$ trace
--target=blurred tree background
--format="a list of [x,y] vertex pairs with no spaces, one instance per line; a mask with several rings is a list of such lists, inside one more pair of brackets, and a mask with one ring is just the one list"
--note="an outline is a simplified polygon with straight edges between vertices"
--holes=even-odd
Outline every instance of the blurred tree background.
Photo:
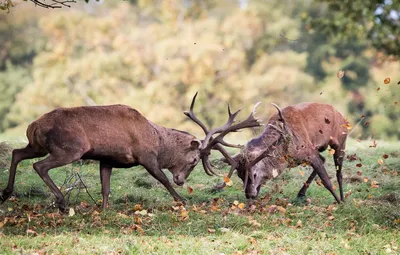
[[[310,0],[306,1],[222,0],[159,0],[95,1],[72,3],[71,8],[45,9],[28,2],[12,1],[13,7],[0,13],[0,133],[23,135],[28,124],[41,115],[57,107],[122,103],[134,107],[155,123],[185,130],[201,136],[201,130],[187,119],[181,112],[188,109],[192,96],[199,90],[199,96],[195,111],[210,126],[220,125],[227,119],[226,103],[230,102],[234,109],[245,106],[243,118],[257,101],[263,101],[257,113],[265,121],[275,110],[269,103],[274,102],[281,106],[307,101],[330,103],[346,116],[354,126],[359,123],[352,134],[353,138],[400,139],[400,62],[399,2],[393,1],[352,1]],[[383,81],[390,77],[389,83]]]

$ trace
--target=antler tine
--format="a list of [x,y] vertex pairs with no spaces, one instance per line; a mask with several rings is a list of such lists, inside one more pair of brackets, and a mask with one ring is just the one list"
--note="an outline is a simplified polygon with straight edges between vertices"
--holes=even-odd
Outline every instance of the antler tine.
[[218,176],[220,175],[215,172],[214,171],[208,158],[208,156],[204,156],[203,158],[202,156],[202,161],[203,167],[206,172],[209,176],[213,176],[214,175]]
[[237,167],[238,166],[238,162],[235,161],[229,154],[221,145],[222,144],[216,144],[215,148],[221,152],[221,153],[226,159],[231,166],[231,169],[228,175],[229,179],[232,176],[233,172]]
[[278,111],[280,118],[282,121],[284,126],[284,130],[286,126],[286,122],[283,116],[282,111],[279,106],[274,103],[271,103]]
[[193,111],[194,106],[196,98],[198,94],[198,92],[196,92],[192,100],[190,107],[190,111],[184,111],[184,114],[192,120],[201,127],[205,134],[209,133],[208,132],[208,129],[206,127],[195,115]]
[[221,142],[220,140],[219,143],[220,144],[227,147],[237,148],[241,148],[244,146],[242,145],[237,145],[225,142],[222,138]]
[[230,128],[235,121],[236,116],[237,116],[242,109],[243,108],[238,109],[236,112],[232,113],[230,108],[230,104],[228,104],[228,114],[229,116],[227,121],[223,126],[215,128],[209,131],[204,140],[202,144],[200,149],[209,149],[213,146],[209,146],[210,143],[214,144],[213,145],[217,144],[214,142],[210,142],[210,141],[213,135],[217,133],[222,133],[226,130]]
[[267,126],[270,126],[276,130],[281,133],[283,133],[283,130],[272,124],[268,124]]

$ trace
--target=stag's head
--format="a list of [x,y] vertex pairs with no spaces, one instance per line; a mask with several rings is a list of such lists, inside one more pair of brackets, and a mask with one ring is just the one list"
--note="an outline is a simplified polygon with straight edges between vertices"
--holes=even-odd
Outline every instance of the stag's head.
[[258,196],[261,186],[268,180],[276,177],[280,174],[282,169],[281,165],[286,162],[284,156],[287,143],[288,132],[287,130],[286,123],[281,110],[276,104],[272,104],[277,108],[280,117],[273,123],[268,124],[265,129],[263,134],[262,139],[254,139],[247,144],[241,155],[242,159],[236,159],[242,162],[237,169],[238,175],[243,181],[246,198],[250,198],[254,199]]
[[246,198],[250,198],[253,199],[257,197],[262,185],[268,180],[277,177],[282,169],[281,165],[286,163],[284,156],[285,146],[288,133],[286,127],[286,123],[283,117],[281,110],[277,105],[273,104],[277,109],[279,113],[279,117],[274,122],[267,125],[263,133],[262,139],[260,138],[256,138],[249,141],[244,147],[241,152],[231,158],[233,164],[226,159],[223,161],[236,167],[232,168],[228,176],[230,178],[236,168],[239,178],[243,181]]
[[192,135],[188,133],[176,130],[175,132],[179,132],[179,134],[174,141],[178,144],[173,151],[169,151],[168,154],[175,154],[173,158],[172,163],[168,168],[172,174],[174,183],[180,186],[182,186],[189,175],[200,160],[200,151],[201,141]]

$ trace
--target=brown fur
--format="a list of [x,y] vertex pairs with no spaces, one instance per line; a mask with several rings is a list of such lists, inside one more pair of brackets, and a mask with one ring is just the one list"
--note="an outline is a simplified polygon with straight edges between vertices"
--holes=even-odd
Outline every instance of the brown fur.
[[[268,180],[275,178],[281,174],[288,167],[293,167],[303,163],[307,163],[311,165],[314,170],[312,174],[299,192],[298,196],[304,196],[308,187],[316,175],[318,174],[325,186],[332,194],[338,202],[343,201],[342,178],[341,172],[345,146],[347,135],[346,121],[343,116],[330,105],[317,103],[302,103],[282,108],[282,114],[286,124],[286,131],[281,132],[272,126],[279,128],[283,123],[278,114],[274,114],[269,120],[264,132],[258,137],[248,142],[241,154],[235,156],[234,159],[239,162],[238,175],[245,182],[246,165],[262,153],[268,155],[252,167],[251,171],[254,182],[249,181],[245,188],[246,197],[250,198],[254,198],[258,195],[261,185]],[[335,150],[334,157],[335,164],[337,168],[337,178],[339,183],[340,193],[340,201],[334,192],[330,181],[323,165],[326,160],[318,153],[327,149],[328,146]],[[275,146],[270,146],[275,143]]]
[[5,202],[12,193],[14,187],[16,168],[19,162],[25,159],[41,157],[50,154],[47,158],[34,164],[34,168],[56,196],[59,208],[63,211],[65,208],[63,195],[50,178],[47,172],[53,168],[68,164],[81,159],[90,159],[99,160],[103,199],[103,208],[107,207],[110,188],[110,178],[112,167],[127,168],[139,165],[144,166],[150,174],[162,183],[176,200],[184,201],[174,189],[161,169],[166,168],[172,172],[174,182],[181,186],[200,159],[200,141],[190,134],[185,132],[167,128],[157,125],[149,121],[136,110],[124,105],[111,105],[107,106],[89,106],[69,108],[60,108],[47,113],[29,125],[27,129],[27,135],[29,143],[25,148],[13,150],[8,186],[0,195],[0,201]]

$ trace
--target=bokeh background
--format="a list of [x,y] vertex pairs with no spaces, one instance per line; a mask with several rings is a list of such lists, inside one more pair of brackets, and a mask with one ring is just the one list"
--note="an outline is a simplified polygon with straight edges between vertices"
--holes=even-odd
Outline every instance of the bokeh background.
[[[269,104],[273,102],[283,107],[305,101],[332,103],[356,127],[350,136],[355,139],[376,139],[395,140],[400,138],[400,118],[399,5],[398,1],[322,1],[208,0],[165,0],[93,1],[71,4],[71,8],[47,9],[36,6],[31,2],[13,1],[11,7],[0,12],[0,130],[3,139],[24,138],[27,125],[41,115],[55,108],[85,105],[126,104],[135,108],[153,122],[201,135],[201,130],[184,116],[183,111],[188,109],[193,94],[199,91],[195,112],[209,126],[222,125],[227,118],[226,105],[229,101],[234,109],[244,106],[240,119],[245,117],[256,102],[262,101],[257,113],[264,121],[276,110]],[[252,137],[254,133],[244,132],[244,137]]]

